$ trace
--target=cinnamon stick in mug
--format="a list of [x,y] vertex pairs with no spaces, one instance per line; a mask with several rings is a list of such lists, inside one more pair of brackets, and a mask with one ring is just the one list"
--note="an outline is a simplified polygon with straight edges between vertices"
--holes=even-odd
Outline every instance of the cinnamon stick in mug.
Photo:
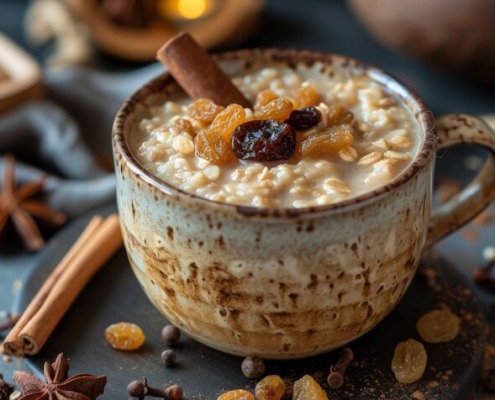
[[157,59],[168,68],[172,75],[183,89],[193,98],[207,98],[212,100],[216,103],[225,106],[234,103],[240,104],[244,107],[252,107],[250,102],[231,81],[229,77],[222,71],[218,65],[198,43],[187,32],[181,32],[165,43],[157,52]]

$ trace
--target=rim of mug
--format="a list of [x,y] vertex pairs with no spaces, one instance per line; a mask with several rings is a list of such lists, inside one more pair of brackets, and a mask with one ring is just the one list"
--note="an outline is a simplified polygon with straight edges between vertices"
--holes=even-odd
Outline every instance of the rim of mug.
[[413,160],[404,171],[386,184],[351,198],[330,204],[307,207],[261,207],[242,205],[211,200],[183,190],[154,175],[145,169],[130,150],[124,132],[129,117],[139,104],[145,103],[149,96],[159,94],[161,90],[176,81],[167,71],[154,78],[134,92],[123,104],[117,112],[112,129],[112,137],[114,156],[118,153],[122,156],[124,162],[137,177],[166,195],[174,197],[178,201],[194,202],[203,207],[213,208],[247,217],[258,217],[279,219],[285,217],[293,218],[331,213],[339,213],[377,201],[417,175],[420,170],[428,165],[434,154],[437,139],[433,114],[422,99],[413,88],[389,72],[357,59],[333,53],[308,50],[272,48],[259,49],[255,48],[229,51],[212,55],[219,63],[239,60],[244,62],[247,58],[249,63],[264,62],[284,62],[291,66],[302,64],[310,65],[316,62],[327,64],[338,64],[341,68],[361,69],[367,72],[370,79],[382,85],[405,105],[413,115],[419,130],[425,131]]

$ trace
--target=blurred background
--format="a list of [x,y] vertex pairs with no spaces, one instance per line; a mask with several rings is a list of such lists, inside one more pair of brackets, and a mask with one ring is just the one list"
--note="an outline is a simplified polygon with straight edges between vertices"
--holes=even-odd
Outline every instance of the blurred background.
[[486,113],[492,111],[495,104],[495,95],[490,87],[495,81],[495,8],[490,0],[417,1],[397,0],[348,0],[211,0],[2,0],[0,6],[0,30],[37,59],[43,67],[60,68],[81,64],[108,71],[124,71],[134,69],[153,60],[156,47],[177,30],[187,29],[205,46],[212,50],[219,50],[243,47],[268,47],[273,46],[307,48],[344,54],[369,62],[390,71],[414,87],[437,113],[458,112]]

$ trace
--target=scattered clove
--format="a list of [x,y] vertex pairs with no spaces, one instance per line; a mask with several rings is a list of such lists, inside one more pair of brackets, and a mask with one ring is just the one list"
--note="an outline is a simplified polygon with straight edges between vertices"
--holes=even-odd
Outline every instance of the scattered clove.
[[0,372],[0,399],[9,399],[9,396],[13,393],[14,389],[13,386],[4,381],[3,376]]
[[183,390],[179,385],[175,384],[170,386],[165,389],[166,398],[166,399],[173,400],[182,400],[183,398]]
[[167,400],[183,400],[183,391],[181,387],[177,385],[172,385],[168,387],[165,387],[162,389],[153,388],[149,386],[146,378],[144,378],[141,381],[137,380],[130,382],[127,389],[129,395],[138,399],[143,400],[146,396],[155,397]]
[[354,352],[348,347],[346,347],[341,350],[339,357],[335,366],[330,366],[330,372],[327,378],[327,382],[331,388],[336,389],[342,387],[344,383],[344,375],[347,368],[354,358]]

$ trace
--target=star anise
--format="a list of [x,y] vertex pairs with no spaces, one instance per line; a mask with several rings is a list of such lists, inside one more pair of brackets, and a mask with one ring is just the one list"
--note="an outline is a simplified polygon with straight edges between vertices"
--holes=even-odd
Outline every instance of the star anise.
[[23,396],[18,400],[93,400],[103,393],[107,380],[105,376],[97,376],[89,374],[78,374],[68,378],[69,360],[63,357],[63,353],[59,353],[54,363],[45,362],[44,367],[44,373],[46,380],[46,384],[32,374],[22,371],[14,371],[14,381],[23,389]]
[[3,376],[0,372],[0,400],[8,400],[10,395],[14,390],[13,386],[9,384],[3,380]]
[[48,222],[55,226],[63,224],[67,218],[61,213],[57,212],[41,201],[30,198],[42,190],[46,178],[42,177],[36,181],[25,184],[18,188],[16,186],[15,167],[15,158],[11,155],[4,156],[4,178],[0,193],[0,232],[6,229],[9,219],[12,221],[15,228],[19,234],[26,249],[31,250],[38,250],[43,247],[44,243],[43,237],[33,217],[39,220]]

